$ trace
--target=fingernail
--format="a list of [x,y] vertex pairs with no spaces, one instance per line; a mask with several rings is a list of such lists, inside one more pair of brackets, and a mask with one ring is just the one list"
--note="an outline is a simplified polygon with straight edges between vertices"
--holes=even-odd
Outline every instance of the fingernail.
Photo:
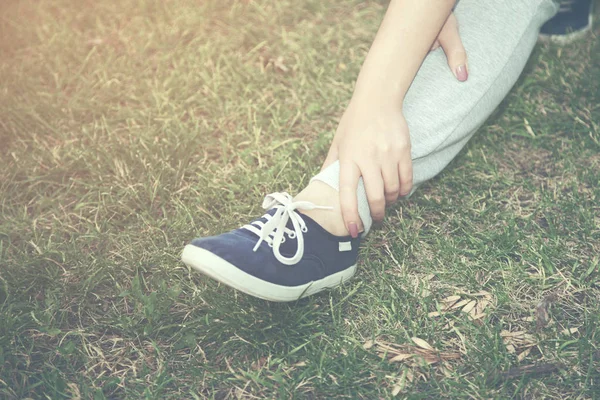
[[456,73],[457,79],[461,82],[462,82],[466,81],[468,77],[468,73],[465,65],[461,65],[456,68]]
[[352,222],[348,224],[348,227],[349,231],[352,238],[357,238],[358,236],[358,228],[356,223]]

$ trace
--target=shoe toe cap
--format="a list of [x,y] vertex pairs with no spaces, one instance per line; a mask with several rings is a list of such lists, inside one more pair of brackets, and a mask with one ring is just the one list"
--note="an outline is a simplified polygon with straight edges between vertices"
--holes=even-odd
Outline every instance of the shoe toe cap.
[[255,243],[244,237],[236,234],[232,232],[221,234],[222,235],[199,238],[192,240],[191,244],[197,247],[207,250],[216,255],[229,261],[236,261],[253,249]]

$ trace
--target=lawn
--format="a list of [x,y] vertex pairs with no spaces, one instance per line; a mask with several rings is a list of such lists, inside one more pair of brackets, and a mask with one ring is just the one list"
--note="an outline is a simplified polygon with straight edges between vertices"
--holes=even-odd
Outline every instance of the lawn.
[[297,192],[320,167],[337,122],[350,98],[354,80],[385,9],[385,1],[197,0],[2,0],[0,7],[0,399],[10,399],[366,398],[600,398],[600,31],[572,46],[538,45],[522,78],[498,111],[443,174],[420,188],[413,197],[388,210],[388,218],[363,244],[357,277],[341,288],[290,304],[270,303],[243,295],[201,276],[180,262],[180,251],[190,239],[235,228],[262,214],[261,199],[272,191]]

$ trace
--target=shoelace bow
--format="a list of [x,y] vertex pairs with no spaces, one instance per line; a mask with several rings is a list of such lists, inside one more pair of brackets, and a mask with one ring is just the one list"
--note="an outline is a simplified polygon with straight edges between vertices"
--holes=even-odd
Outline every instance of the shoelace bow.
[[[267,195],[263,201],[262,206],[265,210],[277,209],[274,215],[266,214],[262,217],[268,220],[267,222],[255,221],[242,227],[259,236],[259,240],[252,251],[256,251],[264,240],[273,248],[274,255],[278,261],[286,265],[293,265],[299,262],[303,256],[304,248],[304,243],[303,234],[307,232],[306,224],[296,210],[329,209],[333,209],[333,207],[318,206],[310,202],[304,201],[298,201],[294,202],[292,196],[285,192],[281,193],[274,193]],[[281,254],[279,249],[281,244],[285,241],[285,234],[291,239],[297,238],[297,250],[293,257],[285,257]],[[293,230],[286,227],[289,220],[292,222]]]

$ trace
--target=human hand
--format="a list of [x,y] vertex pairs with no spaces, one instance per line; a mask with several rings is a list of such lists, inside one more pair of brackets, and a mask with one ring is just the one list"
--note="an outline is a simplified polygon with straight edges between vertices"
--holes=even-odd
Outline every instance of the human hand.
[[456,77],[459,81],[463,82],[468,79],[468,63],[466,51],[459,34],[458,22],[453,12],[451,13],[440,32],[431,49],[433,51],[441,46],[447,58],[448,64]]
[[362,225],[358,212],[357,197],[357,188],[360,176],[362,176],[373,220],[380,221],[384,218],[386,205],[395,202],[399,196],[404,196],[410,193],[412,186],[412,165],[410,140],[408,126],[402,112],[401,105],[390,103],[383,105],[378,102],[360,102],[355,100],[350,103],[339,124],[323,168],[339,159],[340,165],[340,206],[345,225],[352,236],[357,237]]

